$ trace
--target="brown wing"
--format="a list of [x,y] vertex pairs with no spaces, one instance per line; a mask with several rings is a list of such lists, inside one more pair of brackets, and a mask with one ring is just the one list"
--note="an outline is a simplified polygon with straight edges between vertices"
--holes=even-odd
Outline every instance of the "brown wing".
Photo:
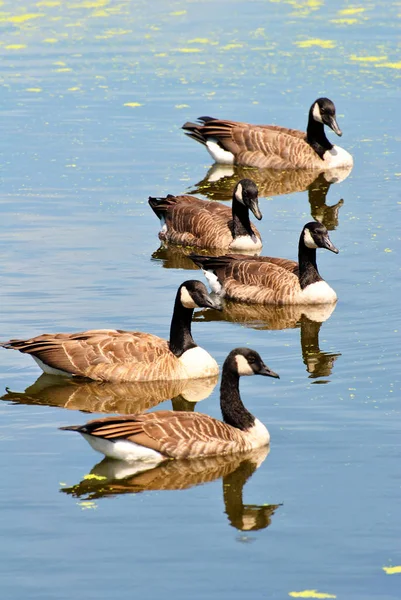
[[[169,205],[165,212],[167,227],[167,232],[159,235],[161,239],[177,244],[203,248],[228,248],[233,240],[232,208],[216,202],[201,200],[192,196],[183,195],[174,197],[168,197]],[[260,239],[260,235],[256,227],[252,226],[254,232]]]
[[191,256],[192,260],[203,269],[213,271],[224,288],[226,298],[252,304],[293,304],[298,301],[301,290],[297,273],[297,263],[283,259],[276,259],[269,257],[249,257],[245,255],[230,254],[225,256],[215,257],[207,257],[195,255]]
[[205,139],[212,138],[217,139],[223,148],[234,155],[236,164],[261,168],[295,169],[300,168],[316,168],[323,167],[323,162],[317,154],[306,141],[306,134],[300,131],[277,126],[259,126],[238,122],[214,119],[207,122],[203,125],[198,127],[199,132]]
[[[293,273],[271,262],[259,262],[243,259],[233,261],[224,269],[224,288],[227,297],[234,300],[238,300],[244,302],[260,304],[291,304],[301,291],[298,277]],[[222,282],[222,276],[217,272],[218,279]]]
[[153,379],[160,379],[163,373],[163,379],[169,379],[179,378],[181,367],[179,362],[169,349],[167,341],[151,334],[118,330],[88,330],[90,331],[68,334],[45,334],[26,340],[11,340],[3,344],[4,347],[15,349],[34,356],[50,367],[75,375],[86,377],[100,381],[137,381]]
[[251,257],[247,255],[241,254],[228,254],[226,258],[231,258],[237,260],[243,260],[243,259],[254,262],[263,263],[271,263],[276,265],[298,276],[299,266],[297,262],[290,259],[272,257],[264,256],[255,256]]
[[187,458],[229,453],[249,450],[246,440],[240,431],[222,422],[203,414],[190,412],[158,411],[151,413],[121,417],[111,417],[91,421],[84,426],[76,428],[79,432],[110,440],[124,439],[155,450],[169,458]]

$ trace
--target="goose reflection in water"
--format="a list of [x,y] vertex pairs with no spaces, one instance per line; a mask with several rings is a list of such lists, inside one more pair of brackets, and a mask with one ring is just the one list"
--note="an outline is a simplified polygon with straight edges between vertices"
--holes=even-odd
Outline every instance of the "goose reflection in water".
[[222,478],[225,510],[230,525],[241,531],[254,531],[263,529],[270,525],[272,516],[280,504],[265,505],[243,504],[243,489],[246,483],[263,462],[268,454],[270,447],[262,447],[247,453],[182,460],[168,460],[153,468],[142,461],[135,463],[105,459],[98,463],[82,481],[74,486],[61,488],[59,491],[84,500],[94,500],[107,497],[113,497],[123,494],[136,494],[147,491],[184,490]]
[[327,379],[319,379],[330,377],[335,362],[342,353],[333,353],[321,351],[319,343],[319,333],[323,322],[329,319],[335,308],[336,304],[324,305],[292,305],[284,306],[250,305],[222,300],[223,311],[200,311],[195,315],[194,320],[207,322],[224,321],[241,324],[246,327],[261,330],[276,330],[300,328],[300,335],[302,358],[310,378],[317,380],[312,383],[328,383]]
[[175,410],[193,410],[196,403],[208,397],[212,392],[218,381],[218,375],[212,377],[199,379],[172,381],[158,381],[127,383],[113,383],[89,381],[84,379],[59,377],[52,375],[42,374],[33,385],[29,386],[24,392],[13,392],[9,390],[0,399],[15,404],[42,405],[64,408],[91,413],[117,413],[123,415],[143,412],[157,405],[166,400],[171,399]]
[[328,230],[334,230],[338,225],[338,212],[343,203],[343,199],[332,206],[326,206],[326,199],[329,188],[332,184],[341,182],[347,178],[353,167],[327,170],[316,175],[316,171],[301,170],[283,171],[268,169],[258,169],[236,166],[213,165],[204,178],[199,182],[187,193],[194,194],[201,194],[212,200],[222,201],[231,199],[233,186],[242,178],[251,178],[257,184],[260,198],[268,196],[275,196],[304,191],[308,191],[308,195],[312,217],[325,225]]

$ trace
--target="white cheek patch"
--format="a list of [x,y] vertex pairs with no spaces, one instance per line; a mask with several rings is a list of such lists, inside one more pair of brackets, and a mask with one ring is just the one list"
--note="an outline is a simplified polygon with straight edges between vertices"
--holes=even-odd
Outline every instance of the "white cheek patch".
[[235,358],[239,375],[244,376],[250,376],[255,374],[253,370],[246,359],[243,355],[236,355]]
[[235,197],[239,202],[243,203],[242,186],[240,183],[237,186],[235,193]]
[[323,122],[320,110],[318,103],[315,103],[314,107],[313,108],[313,116],[314,120],[318,122],[323,123]]
[[319,248],[313,239],[309,229],[305,229],[304,232],[304,240],[305,246],[309,248],[314,249]]
[[184,285],[181,289],[180,295],[180,299],[181,303],[185,308],[189,309],[193,309],[198,307],[197,305],[192,298],[187,289]]

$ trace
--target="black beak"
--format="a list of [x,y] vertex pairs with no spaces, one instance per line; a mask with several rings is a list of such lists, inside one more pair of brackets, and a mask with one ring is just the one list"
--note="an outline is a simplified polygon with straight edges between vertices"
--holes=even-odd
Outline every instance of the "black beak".
[[335,117],[333,116],[334,117],[330,117],[327,123],[328,126],[340,137],[342,136],[342,132],[338,125],[338,124]]
[[323,242],[322,247],[323,248],[327,249],[337,254],[339,253],[339,251],[334,245],[331,241],[328,235],[327,235],[323,237],[322,242]]
[[214,299],[213,298],[209,296],[205,296],[202,300],[202,302],[201,306],[208,308],[214,309],[220,311],[224,310],[223,309],[221,301],[218,298]]
[[262,214],[259,207],[258,200],[257,198],[256,200],[254,200],[250,203],[249,208],[256,218],[256,219],[261,220],[262,218]]
[[260,369],[257,374],[264,376],[267,376],[280,379],[280,376],[269,368],[267,365],[263,364],[263,365]]

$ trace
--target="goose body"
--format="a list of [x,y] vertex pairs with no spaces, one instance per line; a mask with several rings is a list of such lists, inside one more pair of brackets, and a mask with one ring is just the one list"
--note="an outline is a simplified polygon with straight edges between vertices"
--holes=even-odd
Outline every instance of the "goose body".
[[323,280],[318,271],[316,261],[316,250],[319,246],[338,254],[337,248],[331,242],[327,230],[320,222],[310,222],[305,225],[300,236],[298,250],[299,263],[287,259],[268,257],[250,257],[243,255],[229,255],[217,257],[210,257],[191,255],[192,259],[203,271],[213,291],[218,294],[232,300],[255,304],[291,305],[330,304],[336,302],[337,296],[334,290]]
[[258,204],[258,192],[257,187],[251,179],[242,179],[235,187],[232,200],[232,209],[216,202],[202,200],[190,195],[173,196],[169,195],[164,198],[149,198],[149,204],[162,223],[159,239],[170,243],[201,248],[218,248],[236,251],[245,251],[260,250],[262,246],[261,236],[257,229],[250,223],[249,216],[250,209],[259,221],[262,217]]
[[352,156],[344,149],[331,143],[327,138],[324,131],[324,125],[329,126],[338,136],[342,135],[336,120],[334,103],[327,98],[318,98],[311,106],[309,113],[307,132],[274,125],[252,125],[248,123],[217,119],[209,117],[200,117],[197,124],[189,122],[184,124],[183,128],[188,136],[205,145],[209,153],[216,162],[222,164],[234,164],[262,168],[285,169],[316,169],[323,170],[341,167],[349,167],[353,165]]
[[80,432],[93,448],[109,457],[131,461],[142,460],[147,462],[156,463],[169,458],[177,459],[230,454],[237,452],[245,452],[267,445],[271,439],[267,428],[245,408],[240,397],[239,388],[239,379],[241,375],[251,375],[258,374],[277,378],[278,376],[265,365],[258,353],[247,348],[237,348],[230,352],[223,365],[220,398],[223,422],[204,414],[191,412],[160,411],[143,414],[120,417],[108,417],[91,421],[82,426],[71,426],[61,428]]
[[171,324],[169,341],[148,333],[108,329],[92,330],[76,333],[44,334],[30,339],[9,341],[1,344],[4,348],[17,350],[31,355],[43,370],[47,374],[84,377],[98,381],[121,382],[185,379],[207,377],[218,374],[218,365],[208,352],[196,345],[191,334],[191,322],[194,308],[200,307],[219,308],[209,295],[203,283],[194,279],[183,283],[177,292]]

